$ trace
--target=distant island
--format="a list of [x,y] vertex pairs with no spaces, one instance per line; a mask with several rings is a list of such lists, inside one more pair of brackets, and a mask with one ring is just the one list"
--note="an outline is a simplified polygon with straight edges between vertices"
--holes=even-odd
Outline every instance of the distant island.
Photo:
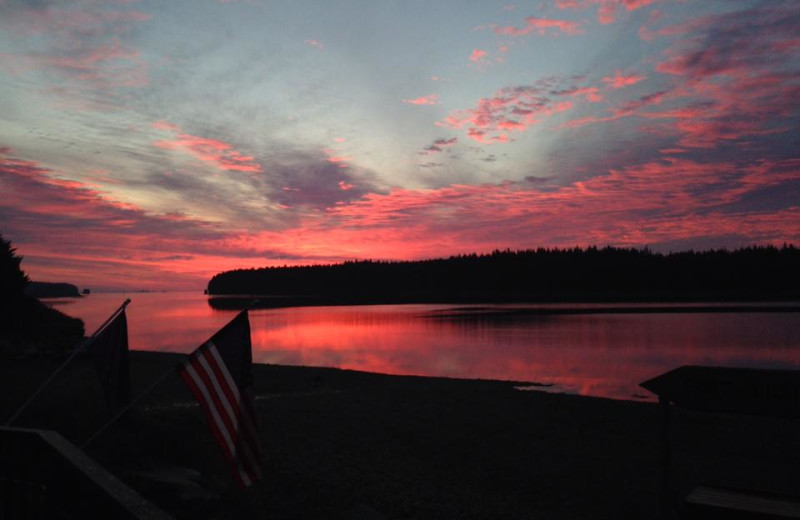
[[34,281],[30,281],[25,289],[25,294],[32,297],[41,298],[68,297],[80,297],[81,295],[77,287],[74,285],[67,283],[39,282]]
[[495,251],[490,254],[469,254],[440,259],[416,261],[353,261],[328,265],[271,267],[235,270],[218,273],[208,283],[209,304],[221,308],[241,307],[258,295],[260,307],[276,306],[411,303],[617,302],[744,301],[783,301],[800,299],[800,251],[793,244],[780,247],[764,246],[727,250],[691,251],[663,254],[644,249],[605,247]]

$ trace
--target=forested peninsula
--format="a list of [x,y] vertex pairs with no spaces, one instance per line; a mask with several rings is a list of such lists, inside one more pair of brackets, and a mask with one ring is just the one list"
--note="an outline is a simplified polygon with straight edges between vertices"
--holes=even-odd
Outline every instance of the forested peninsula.
[[34,281],[30,281],[25,289],[25,294],[37,298],[73,297],[79,297],[81,296],[77,286],[67,283],[39,282]]
[[270,306],[403,303],[583,302],[752,301],[783,301],[800,299],[800,250],[790,244],[780,247],[764,246],[727,250],[689,251],[665,254],[643,249],[605,247],[495,251],[490,254],[473,254],[423,261],[353,261],[327,265],[271,267],[235,270],[219,273],[210,280],[207,288],[211,305],[219,307],[237,307],[250,296],[260,296],[259,306]]

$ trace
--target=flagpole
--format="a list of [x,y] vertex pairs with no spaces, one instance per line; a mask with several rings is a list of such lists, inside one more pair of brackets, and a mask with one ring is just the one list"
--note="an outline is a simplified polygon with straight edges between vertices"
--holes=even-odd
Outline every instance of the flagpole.
[[146,388],[133,400],[108,421],[85,441],[79,448],[83,450],[125,414],[136,404],[140,401],[159,384],[165,380],[169,376],[173,374],[177,368],[177,364],[153,382]]
[[28,399],[5,424],[4,426],[9,427],[18,417],[35,399],[42,391],[78,354],[82,352],[95,341],[96,337],[131,303],[131,299],[126,299],[122,304],[90,337],[83,340],[73,351],[68,357],[50,376],[47,380],[42,383]]
[[[133,400],[86,440],[80,447],[83,451],[100,436],[111,426],[130,410],[133,406],[139,402],[157,386],[179,368],[180,365],[176,365],[153,382],[146,388]],[[247,308],[243,309],[237,316],[243,312],[248,312],[261,300],[254,299]],[[213,333],[210,338],[200,345],[207,343],[213,337]]]

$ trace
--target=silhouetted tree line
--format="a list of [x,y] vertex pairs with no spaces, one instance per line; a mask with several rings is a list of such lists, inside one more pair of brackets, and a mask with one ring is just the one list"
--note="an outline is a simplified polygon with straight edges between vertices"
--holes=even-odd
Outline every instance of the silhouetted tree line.
[[0,357],[30,357],[46,351],[58,351],[72,347],[84,336],[84,325],[82,320],[70,317],[42,303],[35,298],[25,293],[26,288],[30,282],[28,277],[21,268],[22,257],[18,256],[11,244],[0,235]]
[[666,254],[655,253],[648,249],[604,248],[540,249],[519,251],[497,250],[490,254],[472,254],[424,261],[350,261],[339,264],[291,267],[274,267],[228,271],[215,275],[208,284],[209,295],[270,295],[275,304],[318,303],[473,302],[599,301],[784,300],[800,297],[800,253],[794,246],[785,245],[780,248],[769,246],[729,250],[690,251]]
[[25,289],[25,294],[38,298],[73,297],[80,297],[80,293],[76,285],[60,282],[55,283],[51,282],[42,282],[30,281]]

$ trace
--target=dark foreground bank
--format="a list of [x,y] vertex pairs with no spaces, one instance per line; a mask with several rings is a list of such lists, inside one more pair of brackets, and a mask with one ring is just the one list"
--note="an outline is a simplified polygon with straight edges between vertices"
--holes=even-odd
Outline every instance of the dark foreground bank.
[[[236,489],[199,409],[176,376],[168,380],[86,451],[111,471],[177,518],[340,518],[344,519],[479,518],[541,518],[545,519],[656,518],[661,490],[660,416],[656,405],[514,390],[515,383],[381,375],[321,368],[255,365],[254,376],[266,479],[244,491]],[[800,458],[800,425],[793,421],[687,413],[678,414],[673,442],[679,495],[697,482],[792,491]],[[55,429],[80,446],[108,417],[89,360],[81,360],[64,373],[16,425]],[[3,361],[0,365],[0,420],[4,421],[57,364],[57,360]],[[131,368],[134,394],[182,359],[179,355],[135,352]]]

